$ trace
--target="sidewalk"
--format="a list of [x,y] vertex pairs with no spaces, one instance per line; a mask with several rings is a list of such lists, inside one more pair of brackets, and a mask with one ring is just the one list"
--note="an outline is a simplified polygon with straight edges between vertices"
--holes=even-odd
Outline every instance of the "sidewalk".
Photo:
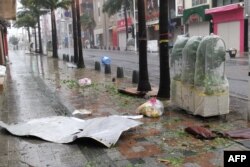
[[[124,133],[115,146],[109,149],[90,140],[79,140],[71,144],[65,145],[51,143],[35,138],[25,138],[15,137],[0,129],[0,166],[91,166],[102,167],[115,166],[120,167],[141,166],[145,167],[162,166],[183,166],[188,167],[195,166],[223,166],[223,150],[246,150],[247,148],[228,139],[222,138],[217,138],[214,140],[199,140],[188,134],[184,130],[185,127],[192,125],[203,125],[208,126],[213,130],[223,131],[241,128],[248,127],[249,123],[245,120],[247,111],[247,102],[236,98],[231,98],[231,112],[225,117],[201,118],[190,115],[174,106],[168,107],[162,117],[156,119],[144,118],[141,120],[144,124],[137,128]],[[136,114],[135,110],[138,106],[146,101],[146,99],[140,99],[122,95],[116,92],[117,85],[122,86],[130,85],[130,79],[116,80],[116,83],[112,82],[113,75],[105,75],[101,72],[93,71],[94,67],[87,66],[87,69],[76,69],[68,68],[65,62],[44,56],[25,54],[22,52],[10,52],[10,63],[8,70],[7,88],[5,98],[5,105],[1,107],[0,119],[8,123],[13,123],[29,120],[33,118],[46,117],[54,115],[66,115],[70,116],[75,109],[85,109],[93,111],[91,116],[80,116],[80,118],[87,119],[95,117],[117,114],[117,115],[132,114]],[[92,86],[81,88],[76,85],[77,80],[85,77],[90,78],[93,82]]]

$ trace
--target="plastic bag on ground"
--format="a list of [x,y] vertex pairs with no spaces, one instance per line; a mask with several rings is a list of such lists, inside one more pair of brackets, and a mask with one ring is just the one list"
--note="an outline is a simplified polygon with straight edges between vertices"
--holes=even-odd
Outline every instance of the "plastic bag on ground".
[[107,56],[103,56],[101,59],[102,64],[107,65],[111,64],[111,59]]
[[159,117],[163,114],[164,108],[163,103],[155,98],[152,98],[137,108],[137,112],[144,115],[148,117],[150,117],[154,118]]
[[92,82],[91,81],[89,78],[82,78],[84,79],[80,79],[78,82],[80,86],[86,86],[91,85]]

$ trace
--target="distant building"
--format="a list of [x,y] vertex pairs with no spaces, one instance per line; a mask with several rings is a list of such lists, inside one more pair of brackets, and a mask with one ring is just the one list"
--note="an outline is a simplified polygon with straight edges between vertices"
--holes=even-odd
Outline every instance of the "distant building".
[[226,48],[228,49],[233,48],[237,49],[238,52],[243,52],[248,50],[248,44],[247,46],[248,39],[248,35],[246,35],[248,32],[248,25],[246,17],[245,19],[244,4],[244,0],[229,0],[225,1],[221,0],[216,0],[218,1],[213,0],[212,3],[212,8],[208,9],[206,9],[205,13],[212,16],[213,30],[214,33],[217,34],[223,38],[226,44]]

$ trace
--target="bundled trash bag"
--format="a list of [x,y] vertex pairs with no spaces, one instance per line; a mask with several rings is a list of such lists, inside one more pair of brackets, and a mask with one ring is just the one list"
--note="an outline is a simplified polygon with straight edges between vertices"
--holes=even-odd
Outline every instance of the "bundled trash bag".
[[107,56],[103,56],[101,59],[102,64],[107,65],[111,64],[111,59]]
[[149,100],[148,101],[137,108],[137,112],[144,115],[148,117],[150,117],[154,118],[159,117],[163,114],[164,108],[163,103],[155,98],[152,98]]
[[91,81],[89,78],[82,78],[84,79],[80,79],[78,82],[79,85],[82,86],[86,86],[91,85],[92,82]]

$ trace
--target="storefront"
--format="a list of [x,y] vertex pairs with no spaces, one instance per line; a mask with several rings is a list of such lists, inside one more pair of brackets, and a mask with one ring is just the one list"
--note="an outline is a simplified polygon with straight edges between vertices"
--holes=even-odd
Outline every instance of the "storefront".
[[226,46],[227,49],[234,48],[238,50],[236,51],[243,52],[244,52],[244,36],[245,32],[244,21],[244,8],[242,4],[240,3],[236,3],[238,4],[232,4],[224,6],[208,9],[204,12],[207,14],[211,14],[213,18],[214,33],[218,35],[223,39],[224,39]]
[[210,5],[206,4],[204,5],[202,5],[191,8],[184,10],[183,16],[183,20],[185,25],[185,33],[189,33],[190,36],[202,36],[209,35],[211,32],[211,24],[210,19],[211,21],[211,16],[205,14],[205,9],[208,9]]
[[[117,30],[118,44],[121,50],[125,50],[126,48],[126,44],[127,46],[126,41],[127,43],[126,38],[126,32],[125,19],[120,19],[122,20],[118,20],[117,23]],[[127,18],[128,29],[131,29],[132,21],[132,19],[131,18]],[[131,36],[128,38],[132,38]]]

